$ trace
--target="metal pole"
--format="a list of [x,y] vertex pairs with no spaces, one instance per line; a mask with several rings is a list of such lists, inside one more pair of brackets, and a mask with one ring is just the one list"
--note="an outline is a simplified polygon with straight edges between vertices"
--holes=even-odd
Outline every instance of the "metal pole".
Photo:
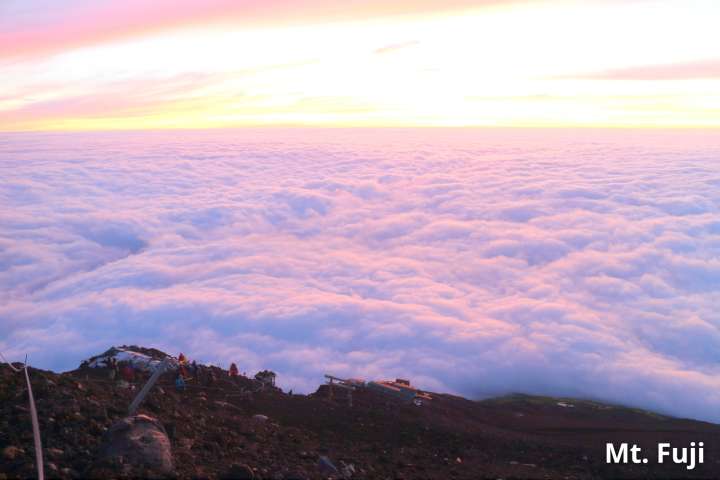
[[29,401],[31,413],[31,419],[33,431],[35,454],[39,480],[44,480],[44,469],[41,438],[40,435],[38,418],[30,381],[27,368],[27,359],[26,357],[24,372],[28,390]]
[[150,378],[138,394],[130,405],[128,414],[133,416],[151,389],[165,370],[169,367],[170,363],[169,359],[165,359],[158,367]]
[[15,367],[8,361],[7,360],[2,353],[3,352],[0,352],[0,356],[14,372],[20,372],[20,369],[18,369]]

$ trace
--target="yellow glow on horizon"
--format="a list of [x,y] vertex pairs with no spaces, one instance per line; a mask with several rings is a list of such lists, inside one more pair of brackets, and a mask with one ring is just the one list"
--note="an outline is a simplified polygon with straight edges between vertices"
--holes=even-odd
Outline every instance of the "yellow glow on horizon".
[[720,7],[713,3],[699,0],[703,14],[681,2],[594,3],[556,2],[517,5],[424,16],[391,17],[365,21],[254,29],[234,29],[227,25],[188,28],[125,41],[69,51],[49,58],[6,65],[0,84],[0,130],[57,130],[173,128],[202,128],[262,125],[376,126],[506,126],[707,127],[720,126],[720,78],[639,79],[603,78],[596,73],[649,66],[679,64],[717,57],[720,34],[714,26]]

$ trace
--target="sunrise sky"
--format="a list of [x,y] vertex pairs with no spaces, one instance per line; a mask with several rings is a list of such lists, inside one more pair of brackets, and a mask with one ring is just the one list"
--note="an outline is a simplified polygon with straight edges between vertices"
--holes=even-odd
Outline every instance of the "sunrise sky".
[[340,2],[325,0],[96,1],[4,0],[0,7],[0,130],[195,128],[259,125],[389,126],[555,126],[720,127],[720,2],[713,0],[620,1],[616,0],[543,0],[511,1],[421,0]]

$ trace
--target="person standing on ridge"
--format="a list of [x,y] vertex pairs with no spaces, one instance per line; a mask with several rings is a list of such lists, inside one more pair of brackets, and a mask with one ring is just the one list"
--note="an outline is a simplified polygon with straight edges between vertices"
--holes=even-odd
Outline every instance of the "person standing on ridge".
[[192,376],[194,382],[199,383],[199,378],[200,374],[197,362],[194,360],[190,363],[189,367],[189,371]]
[[189,377],[185,364],[180,364],[178,368],[179,375],[184,379],[189,378]]
[[122,370],[122,374],[123,378],[126,382],[131,383],[135,380],[135,372],[133,367],[131,363],[127,362],[123,368]]
[[239,374],[238,368],[236,364],[235,363],[231,363],[229,370],[229,376],[232,377],[237,377]]
[[115,357],[112,357],[109,362],[108,369],[109,367],[109,377],[111,381],[113,381],[118,377],[119,371],[117,361]]
[[185,383],[183,376],[179,373],[175,381],[176,389],[181,392],[185,391],[186,386]]

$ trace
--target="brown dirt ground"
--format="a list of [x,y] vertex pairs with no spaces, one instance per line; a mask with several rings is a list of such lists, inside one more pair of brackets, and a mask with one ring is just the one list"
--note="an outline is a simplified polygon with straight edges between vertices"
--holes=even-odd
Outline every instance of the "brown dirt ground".
[[[257,478],[327,478],[334,475],[318,468],[318,456],[325,455],[339,468],[352,464],[355,478],[426,478],[459,479],[496,478],[589,479],[606,478],[720,478],[720,425],[665,417],[647,412],[586,401],[565,399],[573,408],[558,406],[558,399],[517,395],[479,402],[449,395],[433,394],[434,399],[420,407],[403,403],[368,390],[354,392],[354,406],[349,409],[343,390],[335,389],[334,399],[329,399],[324,385],[314,395],[289,395],[277,389],[247,395],[240,392],[255,386],[251,380],[241,377],[232,382],[225,371],[216,370],[221,380],[210,388],[190,381],[187,392],[175,392],[172,374],[166,374],[139,410],[160,420],[168,432],[179,478],[219,478],[234,464],[248,465]],[[85,369],[59,374],[30,368],[45,452],[46,473],[49,478],[118,477],[116,466],[96,462],[96,453],[106,429],[124,415],[135,393],[109,380],[105,369]],[[31,425],[23,376],[0,364],[0,479],[34,477],[35,473]],[[663,440],[682,447],[692,442],[705,442],[705,464],[690,472],[681,466],[656,465],[655,445]],[[637,442],[650,455],[648,465],[605,465],[605,442]],[[263,423],[251,417],[258,413],[270,418]],[[149,476],[152,472],[137,472],[133,475]]]

